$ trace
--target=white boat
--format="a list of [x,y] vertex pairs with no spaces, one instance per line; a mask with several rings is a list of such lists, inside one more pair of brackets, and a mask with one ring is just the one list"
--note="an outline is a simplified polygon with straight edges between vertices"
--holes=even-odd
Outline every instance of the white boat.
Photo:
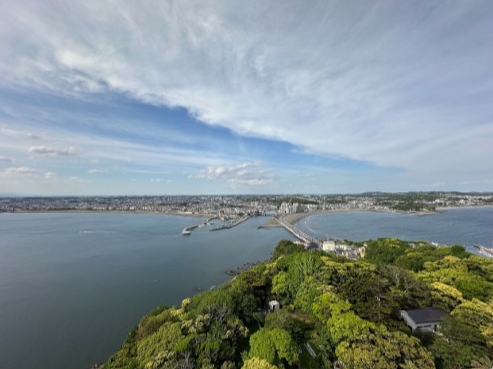
[[184,228],[182,232],[182,235],[189,235],[191,234],[191,230],[187,227],[188,228]]

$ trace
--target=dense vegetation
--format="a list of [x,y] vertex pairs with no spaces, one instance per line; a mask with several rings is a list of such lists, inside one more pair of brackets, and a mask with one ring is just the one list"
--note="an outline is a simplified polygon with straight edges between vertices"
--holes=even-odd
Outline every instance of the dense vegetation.
[[[273,369],[278,368],[421,369],[436,368],[440,369],[489,368],[493,365],[493,261],[467,253],[459,246],[437,248],[424,242],[410,243],[394,239],[369,240],[365,259],[354,261],[321,252],[309,252],[285,239],[277,245],[270,260],[242,273],[218,289],[205,292],[183,301],[181,308],[161,306],[144,318],[129,334],[121,348],[104,364],[103,368],[223,368]],[[399,316],[399,310],[429,306],[442,308],[449,314],[440,326],[438,334],[412,333]],[[280,301],[281,309],[266,313],[268,302],[273,299]]]

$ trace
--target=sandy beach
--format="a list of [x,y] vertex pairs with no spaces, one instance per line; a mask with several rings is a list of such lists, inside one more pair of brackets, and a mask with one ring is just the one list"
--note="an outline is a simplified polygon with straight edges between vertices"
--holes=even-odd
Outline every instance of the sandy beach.
[[[292,224],[306,217],[318,214],[324,214],[332,212],[336,212],[333,210],[322,210],[313,212],[305,213],[297,213],[284,215],[283,218],[287,223]],[[273,217],[261,226],[258,228],[270,228],[281,227],[281,226],[277,220]]]

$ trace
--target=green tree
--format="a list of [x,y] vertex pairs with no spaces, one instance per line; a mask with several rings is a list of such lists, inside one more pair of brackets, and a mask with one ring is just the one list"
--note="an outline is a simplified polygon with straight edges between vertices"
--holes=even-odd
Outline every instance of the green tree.
[[368,241],[368,247],[365,254],[365,259],[374,263],[382,263],[389,264],[394,262],[399,256],[404,255],[405,251],[410,247],[405,242],[395,239],[387,239],[381,238],[374,241]]
[[242,365],[242,369],[278,369],[278,367],[269,363],[268,361],[260,358],[254,357],[245,361],[243,367]]
[[437,365],[440,369],[457,369],[468,368],[472,360],[476,359],[488,354],[490,351],[487,349],[485,339],[482,335],[478,327],[473,325],[468,324],[451,315],[442,321],[439,328],[439,334],[430,348],[436,359]]
[[464,301],[463,294],[457,289],[447,284],[440,282],[433,282],[431,285],[433,289],[432,292],[433,305],[444,309],[450,311]]
[[461,259],[455,256],[446,255],[443,259],[424,263],[424,270],[417,274],[418,278],[430,284],[434,282],[439,282],[453,286],[460,291],[465,299],[471,299],[476,298],[483,301],[486,301],[493,296],[493,282],[490,282],[487,277],[483,274],[479,265],[474,266],[474,263],[466,259]]
[[288,364],[292,364],[297,360],[298,356],[296,345],[289,333],[285,330],[277,328],[270,329],[266,328],[262,328],[250,337],[250,351],[249,355],[251,359],[255,357],[263,359],[267,361],[271,364],[279,364],[284,359]]
[[[454,309],[451,314],[457,321],[463,323],[476,331],[479,337],[482,337],[485,346],[493,353],[493,308],[488,304],[474,298],[472,301],[465,301]],[[468,341],[468,338],[463,339]]]
[[332,291],[327,291],[315,299],[312,305],[312,310],[314,314],[320,321],[325,322],[334,315],[340,315],[347,312],[351,309],[351,304],[348,302],[343,300],[339,297]]
[[290,313],[284,309],[278,309],[266,315],[265,322],[265,327],[270,329],[277,328],[282,329],[288,332],[295,341],[300,344],[304,337],[304,329],[305,331],[304,323],[297,319]]
[[493,359],[488,358],[487,356],[484,356],[476,360],[472,360],[471,363],[471,369],[492,369],[493,367]]
[[274,250],[272,254],[271,259],[273,261],[277,260],[280,256],[287,255],[295,253],[303,252],[307,252],[306,251],[303,246],[296,244],[289,240],[284,239],[279,242]]
[[301,284],[296,294],[294,301],[294,307],[299,310],[307,314],[312,314],[312,304],[316,297],[317,297],[323,293],[321,289],[321,283],[313,277],[307,277]]
[[292,302],[305,279],[315,276],[323,264],[320,256],[305,252],[303,253],[292,254],[279,259],[276,263],[276,266],[279,272],[273,279],[273,292],[282,296],[290,303]]
[[357,313],[364,318],[376,322],[382,322],[392,316],[397,307],[393,298],[391,298],[390,289],[391,284],[389,280],[378,275],[375,269],[364,265],[355,264],[344,276],[342,280],[336,287],[338,295],[350,302]]
[[434,364],[431,354],[427,350],[420,346],[419,340],[414,337],[410,337],[403,333],[399,332],[390,332],[385,328],[381,326],[373,329],[369,332],[364,332],[358,337],[352,337],[348,340],[343,341],[336,347],[336,354],[339,360],[343,362],[348,368],[355,369],[395,369],[399,368],[404,369],[434,369]]

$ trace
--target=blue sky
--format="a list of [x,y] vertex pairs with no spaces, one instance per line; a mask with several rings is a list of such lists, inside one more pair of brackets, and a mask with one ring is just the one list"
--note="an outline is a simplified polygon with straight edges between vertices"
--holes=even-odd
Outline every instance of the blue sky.
[[490,0],[452,1],[282,1],[156,1],[120,1],[2,0],[0,19],[0,195],[120,195],[193,194],[338,193],[373,191],[421,191],[434,190],[493,191],[493,4]]

